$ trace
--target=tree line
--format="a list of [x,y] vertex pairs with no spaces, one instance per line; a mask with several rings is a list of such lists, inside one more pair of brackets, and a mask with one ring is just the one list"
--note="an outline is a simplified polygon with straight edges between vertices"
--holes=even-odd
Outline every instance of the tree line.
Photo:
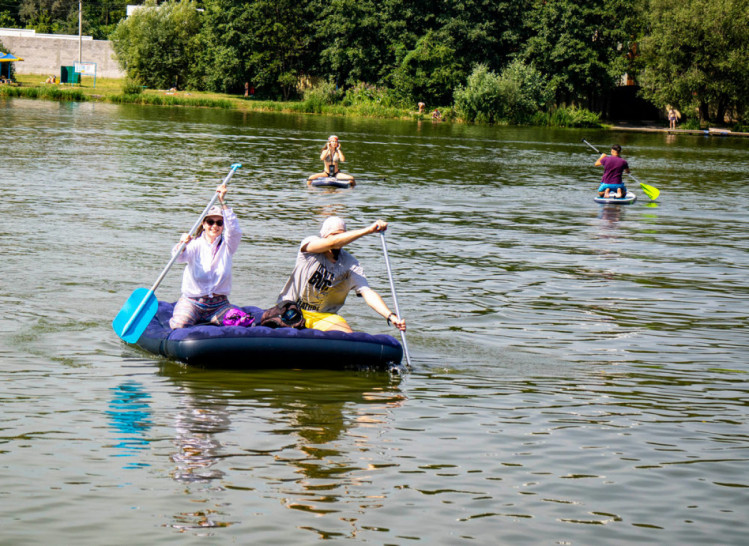
[[[452,108],[465,120],[522,122],[565,105],[602,111],[608,96],[625,74],[639,84],[641,96],[662,109],[668,103],[704,121],[720,122],[726,114],[739,121],[745,121],[749,108],[749,0],[439,0],[187,0],[147,1],[128,18],[124,18],[126,2],[115,0],[84,0],[84,31],[99,39],[111,39],[119,60],[131,79],[147,87],[191,89],[241,94],[248,82],[262,97],[287,100],[301,98],[329,103],[366,98],[389,105],[414,105],[418,102]],[[77,33],[78,0],[0,0],[0,26],[24,26],[46,32]]]

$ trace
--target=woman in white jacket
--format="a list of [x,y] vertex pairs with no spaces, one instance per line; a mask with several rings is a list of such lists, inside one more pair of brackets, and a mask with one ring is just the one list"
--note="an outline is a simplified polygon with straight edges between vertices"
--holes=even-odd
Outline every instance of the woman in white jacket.
[[229,303],[228,298],[231,291],[232,275],[232,257],[239,246],[242,234],[237,217],[224,201],[227,189],[222,183],[217,189],[220,206],[211,207],[194,237],[186,233],[182,235],[180,242],[172,251],[174,255],[182,243],[187,243],[176,262],[187,264],[183,276],[181,295],[174,308],[173,316],[170,320],[170,327],[174,329],[190,326],[200,322],[208,322],[218,325],[223,324],[223,320],[229,311],[237,308]]

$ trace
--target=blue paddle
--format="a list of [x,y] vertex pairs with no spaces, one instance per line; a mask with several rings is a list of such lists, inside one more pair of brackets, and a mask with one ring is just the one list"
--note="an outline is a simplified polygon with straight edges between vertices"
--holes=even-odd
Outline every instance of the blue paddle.
[[[656,200],[661,192],[657,188],[648,185],[641,182],[633,175],[629,174],[630,177],[638,183],[645,194],[652,200]],[[582,138],[582,141],[595,151],[595,152],[600,153],[595,147],[586,140]]]
[[[183,250],[187,243],[182,243],[175,254],[161,273],[151,289],[137,288],[125,303],[113,321],[112,325],[115,332],[123,341],[132,344],[136,343],[158,310],[158,302],[154,293],[176,260]],[[205,216],[218,198],[218,194],[216,192],[213,197],[203,211],[189,233],[192,236],[201,224]],[[241,164],[232,164],[230,171],[223,181],[224,185],[228,183],[237,169],[242,168]]]
[[[384,232],[380,231],[381,240],[382,244],[384,257],[392,293],[396,315],[400,318],[401,317],[398,305],[394,282],[389,260]],[[400,331],[402,342],[407,363],[409,370],[411,367],[411,362],[405,335],[405,331]]]

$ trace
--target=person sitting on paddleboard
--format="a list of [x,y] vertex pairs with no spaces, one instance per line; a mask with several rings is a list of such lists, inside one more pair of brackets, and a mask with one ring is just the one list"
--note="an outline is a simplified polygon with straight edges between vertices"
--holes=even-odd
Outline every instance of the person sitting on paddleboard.
[[331,135],[321,152],[320,159],[324,164],[324,172],[311,175],[306,183],[310,184],[314,179],[329,177],[348,182],[351,187],[355,187],[355,181],[353,176],[340,172],[339,167],[339,162],[345,162],[345,157],[340,148],[339,140],[337,136]]
[[[227,190],[226,185],[221,184],[217,189],[220,206],[214,206],[210,208],[194,238],[185,232],[172,251],[173,256],[177,251],[182,243],[187,243],[175,263],[186,263],[182,284],[182,293],[174,308],[169,324],[172,329],[188,327],[201,322],[208,322],[218,325],[224,324],[224,318],[233,309],[237,309],[241,315],[245,313],[229,303],[228,296],[231,290],[232,276],[232,257],[240,243],[242,233],[236,215],[226,204],[224,200]],[[249,325],[246,320],[237,324]]]
[[345,222],[341,218],[333,216],[326,219],[321,228],[320,235],[307,237],[301,242],[294,269],[278,297],[278,303],[287,300],[295,301],[304,314],[306,327],[326,331],[334,331],[353,332],[344,318],[337,314],[343,305],[348,294],[353,289],[376,312],[403,332],[406,328],[405,321],[390,310],[379,294],[369,287],[363,268],[355,257],[341,248],[368,234],[384,231],[388,224],[380,219],[368,226],[357,230],[347,231]]
[[603,153],[600,158],[596,161],[595,166],[604,166],[604,173],[598,190],[599,196],[607,198],[612,197],[609,192],[616,192],[615,198],[622,198],[626,196],[627,190],[622,178],[623,172],[630,173],[628,162],[620,157],[622,147],[616,144],[611,147],[611,156]]

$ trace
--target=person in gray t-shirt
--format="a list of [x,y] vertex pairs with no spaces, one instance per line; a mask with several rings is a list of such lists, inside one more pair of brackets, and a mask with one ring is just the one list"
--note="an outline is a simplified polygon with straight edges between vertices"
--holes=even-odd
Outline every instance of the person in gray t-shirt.
[[406,322],[390,310],[378,293],[369,287],[362,267],[353,255],[341,248],[365,235],[386,230],[387,222],[379,220],[367,227],[347,232],[345,223],[340,217],[329,217],[323,224],[319,236],[311,236],[304,239],[301,244],[294,269],[278,298],[278,302],[286,300],[295,301],[304,314],[307,327],[322,330],[352,331],[345,319],[337,314],[343,305],[348,294],[353,289],[375,311],[399,329],[405,332]]

